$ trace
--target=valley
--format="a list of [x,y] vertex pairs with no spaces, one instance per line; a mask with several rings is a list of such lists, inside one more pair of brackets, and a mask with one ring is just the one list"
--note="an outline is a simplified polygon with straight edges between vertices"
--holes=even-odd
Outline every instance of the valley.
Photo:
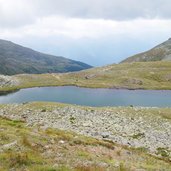
[[[123,106],[107,107],[105,104],[104,107],[90,107],[83,104],[83,106],[62,103],[44,102],[30,102],[29,101],[9,104],[0,104],[0,171],[12,169],[18,171],[29,170],[74,171],[157,171],[166,171],[171,170],[171,148],[170,144],[171,140],[171,109],[168,105],[162,108],[158,107],[149,107],[135,106],[131,104]],[[139,90],[171,90],[171,61],[164,61],[136,62],[128,62],[117,64],[108,65],[103,67],[97,67],[77,72],[30,74],[26,73],[11,75],[0,75],[0,95],[5,98],[3,95],[15,92],[22,89],[37,87],[61,87],[65,88],[64,86],[92,88],[93,91],[97,88],[104,88],[116,90],[127,89],[130,91]],[[79,93],[71,90],[73,94],[70,99],[74,98]],[[84,94],[84,101],[86,99]]]
[[0,0],[0,171],[171,171],[171,28],[171,2],[167,0],[146,0],[142,1],[134,0],[47,0]]

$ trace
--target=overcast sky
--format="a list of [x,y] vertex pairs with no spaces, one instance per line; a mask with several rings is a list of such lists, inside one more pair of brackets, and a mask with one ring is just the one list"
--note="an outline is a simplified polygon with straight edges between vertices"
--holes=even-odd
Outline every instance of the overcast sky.
[[0,0],[0,38],[13,41],[14,42],[34,49],[43,52],[63,56],[88,63],[95,66],[100,66],[112,63],[118,63],[123,59],[131,55],[147,50],[171,37],[171,1],[169,0],[117,0]]

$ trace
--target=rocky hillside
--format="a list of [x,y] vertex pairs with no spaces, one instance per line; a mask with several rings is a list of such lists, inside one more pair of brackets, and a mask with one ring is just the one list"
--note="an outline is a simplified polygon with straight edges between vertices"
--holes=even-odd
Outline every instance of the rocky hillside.
[[7,75],[12,75],[22,73],[47,73],[66,72],[77,71],[90,68],[92,67],[82,62],[72,60],[62,57],[45,54],[38,52],[33,50],[13,43],[9,41],[1,40],[0,41],[0,74]]
[[135,108],[131,107],[125,108],[101,108],[83,107],[53,103],[26,103],[22,104],[0,105],[0,170],[43,170],[66,171],[141,171],[166,171],[171,170],[170,160],[171,154],[171,147],[170,143],[171,139],[170,109],[148,108]]
[[130,62],[140,62],[157,61],[171,61],[171,37],[170,39],[159,45],[146,52],[141,53],[130,57],[122,61],[121,63]]

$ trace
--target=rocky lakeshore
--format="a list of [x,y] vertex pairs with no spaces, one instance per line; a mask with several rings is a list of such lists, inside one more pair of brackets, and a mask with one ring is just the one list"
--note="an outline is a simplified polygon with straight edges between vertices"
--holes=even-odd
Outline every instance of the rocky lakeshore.
[[166,109],[154,108],[130,107],[123,107],[111,108],[109,107],[103,108],[81,107],[72,105],[68,105],[52,103],[25,103],[27,104],[22,104],[0,105],[0,116],[14,120],[21,120],[26,122],[28,127],[32,127],[36,125],[40,126],[42,129],[53,128],[57,128],[62,130],[73,131],[80,134],[97,138],[102,139],[109,140],[116,143],[140,149],[147,151],[152,154],[160,157],[164,157],[170,160],[171,154],[170,152],[171,148],[171,109],[167,108]]
[[17,79],[13,76],[14,77],[10,76],[0,75],[0,88],[6,87],[10,87],[17,86],[19,84],[19,80]]

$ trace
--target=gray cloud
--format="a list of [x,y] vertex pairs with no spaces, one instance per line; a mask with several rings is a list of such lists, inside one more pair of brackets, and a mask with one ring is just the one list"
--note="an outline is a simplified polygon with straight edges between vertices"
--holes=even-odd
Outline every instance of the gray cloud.
[[[59,55],[86,62],[92,65],[102,65],[110,63],[117,62],[126,57],[153,47],[154,46],[170,37],[171,31],[171,5],[170,0],[119,0],[0,0],[0,38],[10,40],[43,52]],[[94,19],[92,20],[83,20],[85,19]],[[106,19],[104,20],[95,20],[97,19]]]
[[33,4],[26,0],[17,0],[13,1],[7,0],[0,0],[0,27],[2,28],[11,27],[13,28],[29,24],[34,22],[37,16],[36,16],[34,12],[35,10],[33,8]]
[[13,1],[9,0],[0,0],[0,23],[1,23],[0,27],[15,27],[24,25],[32,23],[37,19],[42,17],[46,17],[50,15],[58,15],[67,17],[84,18],[91,18],[95,19],[99,18],[116,20],[130,20],[138,18],[146,18],[150,19],[155,18],[160,18],[171,19],[171,5],[170,0],[142,0],[144,1],[136,0],[61,0],[17,0]]
[[142,0],[144,1],[136,0],[61,0],[34,0],[33,3],[37,5],[38,11],[42,14],[54,14],[67,16],[71,17],[86,18],[101,18],[119,20],[126,20],[138,18],[153,18],[157,17],[162,18],[171,18],[171,5],[170,0]]

